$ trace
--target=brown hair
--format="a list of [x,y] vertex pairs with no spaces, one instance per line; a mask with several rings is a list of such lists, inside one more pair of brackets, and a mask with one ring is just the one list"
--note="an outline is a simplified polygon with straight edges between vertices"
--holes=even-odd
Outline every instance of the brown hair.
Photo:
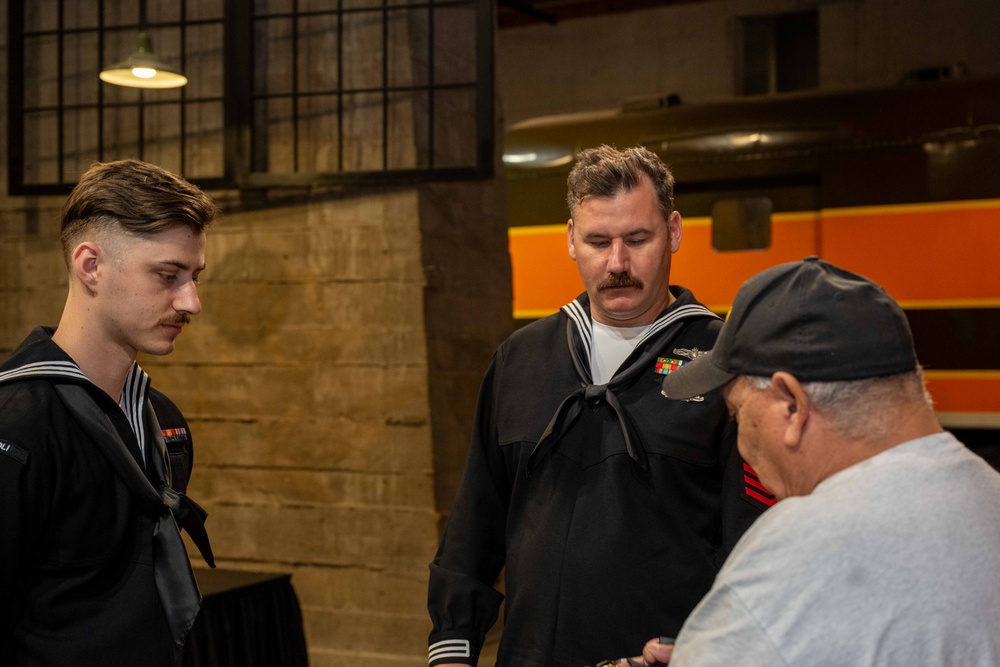
[[648,177],[652,183],[664,221],[668,220],[673,210],[673,196],[674,178],[668,168],[656,154],[641,146],[620,150],[606,144],[585,150],[577,156],[577,161],[568,177],[567,203],[572,217],[577,206],[587,197],[597,197],[610,198],[630,191],[640,184],[642,176]]
[[65,262],[69,265],[72,251],[82,240],[85,233],[97,231],[114,233],[151,234],[178,226],[186,226],[197,233],[202,232],[219,214],[219,208],[209,196],[185,180],[158,166],[133,159],[94,164],[85,172],[62,208],[61,221],[61,239]]

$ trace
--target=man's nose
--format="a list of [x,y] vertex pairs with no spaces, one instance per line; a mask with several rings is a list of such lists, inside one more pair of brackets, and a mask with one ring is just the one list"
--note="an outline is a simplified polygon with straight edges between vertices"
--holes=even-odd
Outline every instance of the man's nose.
[[180,289],[174,304],[176,310],[194,315],[198,314],[201,310],[201,304],[197,289],[197,285],[194,281],[190,281]]
[[624,273],[628,271],[629,265],[628,249],[623,240],[617,239],[611,242],[610,254],[608,260],[608,266],[607,268],[609,273]]

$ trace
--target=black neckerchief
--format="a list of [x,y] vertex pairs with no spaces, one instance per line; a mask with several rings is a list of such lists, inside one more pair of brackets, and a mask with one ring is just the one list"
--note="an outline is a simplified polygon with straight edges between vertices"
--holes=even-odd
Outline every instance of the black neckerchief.
[[607,405],[616,417],[623,436],[628,454],[646,471],[648,464],[648,457],[639,437],[632,427],[615,394],[656,361],[657,353],[682,332],[684,323],[691,318],[720,318],[695,300],[691,292],[683,288],[672,288],[678,291],[674,302],[660,314],[607,384],[599,385],[593,384],[590,369],[590,361],[593,338],[589,296],[585,293],[561,309],[567,316],[567,344],[581,385],[568,395],[559,405],[528,458],[527,468],[529,475],[576,421],[586,405]]

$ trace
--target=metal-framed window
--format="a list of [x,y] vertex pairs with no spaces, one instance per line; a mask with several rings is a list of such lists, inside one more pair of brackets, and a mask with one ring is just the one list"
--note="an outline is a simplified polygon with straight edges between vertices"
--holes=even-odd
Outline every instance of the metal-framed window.
[[818,13],[815,9],[801,12],[774,15],[743,17],[739,19],[740,50],[738,57],[738,95],[777,93],[818,87],[819,45]]
[[[91,162],[132,156],[161,164],[205,188],[252,188],[352,184],[387,184],[490,177],[493,169],[494,118],[493,77],[493,1],[484,0],[148,0],[144,13],[136,0],[9,0],[9,192],[14,195],[66,193]],[[158,57],[185,72],[189,85],[179,89],[145,90],[118,87],[98,81],[100,69],[132,52],[140,27],[151,35]]]

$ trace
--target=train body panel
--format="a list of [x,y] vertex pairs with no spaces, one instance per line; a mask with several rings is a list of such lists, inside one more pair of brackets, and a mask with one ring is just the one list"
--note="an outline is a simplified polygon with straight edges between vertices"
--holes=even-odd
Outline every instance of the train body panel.
[[623,147],[640,144],[660,154],[676,175],[676,207],[685,219],[681,248],[673,259],[672,282],[687,286],[710,308],[724,314],[743,280],[770,266],[814,254],[882,284],[906,310],[938,413],[945,425],[957,428],[1000,428],[1000,349],[990,342],[1000,329],[1000,109],[1000,77],[830,94],[804,94],[638,111],[602,112],[528,121],[508,131],[506,153],[515,318],[529,320],[550,314],[583,289],[574,263],[567,257],[565,180],[577,151],[603,142]]

